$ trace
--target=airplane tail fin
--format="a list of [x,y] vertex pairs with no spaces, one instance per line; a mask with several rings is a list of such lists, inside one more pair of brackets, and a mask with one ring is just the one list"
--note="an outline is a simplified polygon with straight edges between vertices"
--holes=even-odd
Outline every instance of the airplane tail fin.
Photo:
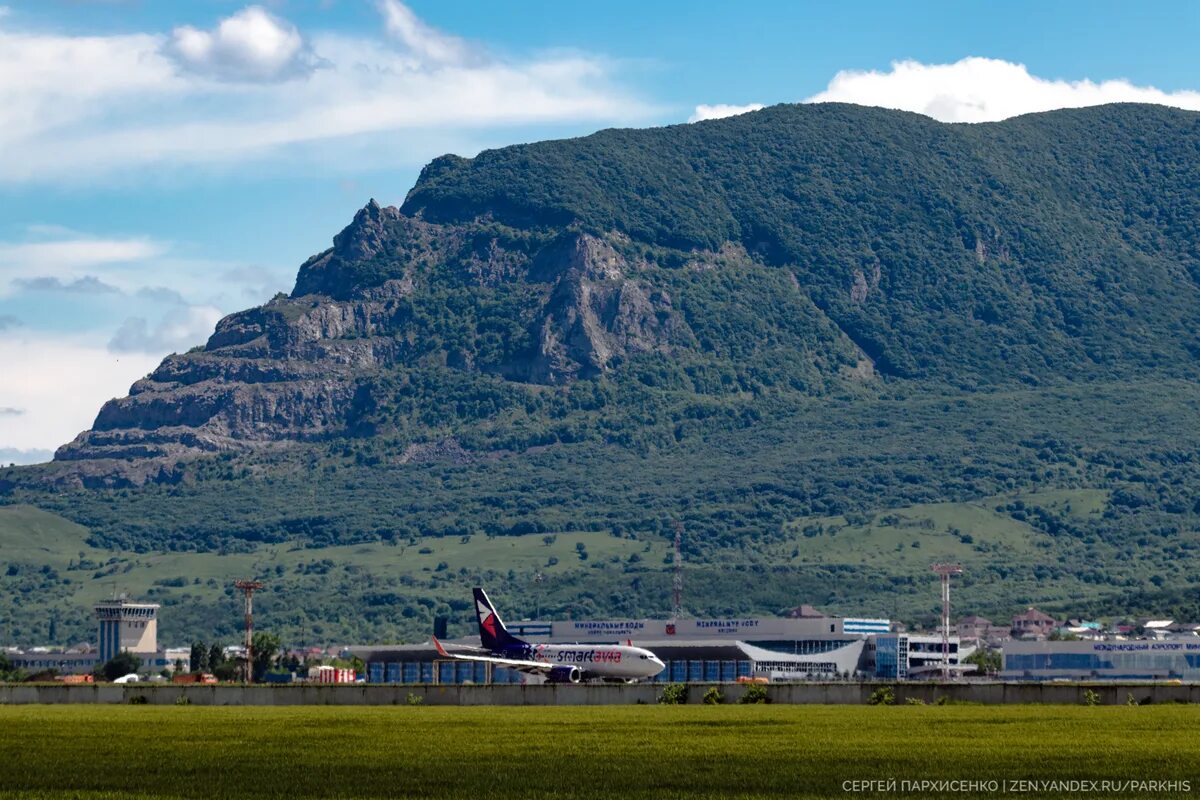
[[476,586],[473,591],[482,646],[493,651],[498,651],[517,645],[524,645],[525,642],[511,635],[508,631],[483,589]]

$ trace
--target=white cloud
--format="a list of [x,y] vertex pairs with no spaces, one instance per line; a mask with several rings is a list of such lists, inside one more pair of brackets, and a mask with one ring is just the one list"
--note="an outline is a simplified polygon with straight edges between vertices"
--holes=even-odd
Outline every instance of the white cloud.
[[[0,242],[0,301],[23,292],[68,292],[78,295],[118,295],[163,306],[213,306],[229,311],[266,300],[277,291],[290,289],[295,269],[241,265],[179,257],[173,244],[142,236],[104,238],[57,226],[35,225],[26,227],[32,237],[27,241]],[[0,313],[0,330],[19,324],[16,317]]]
[[21,449],[0,447],[0,465],[8,465],[12,464],[21,465],[38,464],[52,460],[53,451],[41,449]]
[[[235,18],[245,24],[250,11],[239,12],[211,32],[177,29],[174,38],[153,34],[87,37],[9,30],[0,22],[0,182],[76,182],[165,166],[230,163],[277,158],[294,174],[301,163],[324,164],[334,159],[345,168],[390,166],[420,164],[476,131],[528,124],[632,123],[655,112],[612,81],[611,64],[588,56],[556,54],[513,60],[487,58],[482,49],[426,26],[403,5],[384,2],[379,37],[313,33],[297,52],[293,37],[265,24],[244,25],[241,37],[221,32]],[[321,62],[304,80],[265,80],[265,76],[290,74],[287,58],[298,53]],[[211,80],[216,69],[259,75],[259,81]]]
[[398,0],[380,0],[378,7],[383,15],[387,32],[406,46],[411,53],[423,62],[463,64],[471,59],[471,49],[464,40],[444,33],[426,24],[409,8]]
[[131,317],[126,319],[109,341],[108,348],[113,353],[147,353],[161,356],[169,352],[177,352],[204,343],[213,332],[216,322],[223,316],[221,310],[208,306],[184,306],[168,310],[154,327],[143,317]]
[[65,292],[83,294],[105,294],[120,293],[119,289],[90,275],[67,282],[54,277],[19,278],[14,281],[14,285],[21,290],[34,291]]
[[1121,102],[1158,104],[1200,111],[1200,91],[1166,92],[1150,86],[1137,86],[1126,80],[1074,81],[1045,79],[1031,74],[1024,65],[996,59],[972,57],[950,64],[925,64],[914,61],[894,62],[889,71],[841,71],[833,78],[826,90],[809,98],[806,102],[843,102],[917,112],[945,122],[980,122],[1000,120],[1027,113]]
[[221,21],[213,32],[205,31],[187,25],[175,28],[163,51],[186,69],[222,80],[239,81],[272,81],[309,74],[317,64],[296,26],[272,15],[259,6],[250,6]]
[[161,356],[144,354],[112,354],[104,347],[102,334],[75,337],[22,337],[0,338],[0,364],[4,365],[5,380],[0,380],[0,406],[26,409],[20,416],[0,416],[0,448],[7,450],[46,449],[67,442],[91,425],[100,406],[110,398],[126,395],[131,384],[154,369]]
[[179,291],[163,286],[147,286],[139,289],[136,293],[138,297],[166,304],[175,305],[186,305],[187,301]]
[[760,110],[765,106],[759,103],[752,103],[744,105],[716,104],[712,105],[701,104],[696,106],[693,114],[689,117],[688,122],[692,123],[701,121],[724,118]]
[[[0,242],[0,297],[19,289],[34,289],[49,290],[71,288],[81,291],[99,289],[102,282],[112,288],[130,288],[129,284],[142,279],[138,273],[148,261],[162,255],[167,248],[164,244],[145,238],[101,238],[76,235],[65,240],[10,243]],[[112,272],[112,268],[120,265],[137,266],[123,275]],[[103,282],[95,273],[108,269]],[[111,281],[110,274],[118,279]]]

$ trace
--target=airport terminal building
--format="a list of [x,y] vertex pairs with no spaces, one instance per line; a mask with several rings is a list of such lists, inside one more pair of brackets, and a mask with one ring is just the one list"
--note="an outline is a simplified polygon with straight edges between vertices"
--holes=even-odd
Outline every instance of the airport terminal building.
[[1003,651],[1003,669],[999,677],[1008,680],[1166,680],[1200,681],[1200,637],[1191,636],[1186,638],[1162,640],[1060,641],[1013,641],[1005,644]]
[[[910,646],[910,639],[933,639],[891,633],[888,619],[843,618],[820,615],[795,618],[753,618],[664,620],[528,621],[507,624],[511,633],[533,644],[605,644],[628,643],[648,649],[664,661],[665,669],[654,679],[661,682],[714,682],[761,676],[773,680],[826,680],[838,678],[877,678],[877,640],[886,640],[892,654],[883,667],[891,679],[919,678],[929,648],[919,641]],[[431,645],[360,646],[349,649],[365,663],[369,683],[450,683],[521,682],[526,676],[502,668],[492,669],[486,664],[440,659]],[[477,636],[445,643],[449,646],[479,647]],[[958,665],[958,639],[951,637],[951,664]],[[941,658],[941,640],[938,636],[937,663]]]

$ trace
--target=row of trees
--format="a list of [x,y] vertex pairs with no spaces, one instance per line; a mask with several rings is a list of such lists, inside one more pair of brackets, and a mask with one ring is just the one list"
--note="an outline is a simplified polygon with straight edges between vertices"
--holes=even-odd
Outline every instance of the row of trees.
[[[242,667],[239,659],[227,657],[224,646],[218,643],[208,644],[202,641],[196,641],[191,644],[190,661],[191,673],[209,673],[223,681],[239,680],[242,676]],[[268,672],[278,668],[288,671],[294,671],[300,667],[299,659],[294,656],[281,656],[281,643],[278,637],[270,633],[261,632],[254,634],[252,642],[253,660],[253,681],[261,681]]]

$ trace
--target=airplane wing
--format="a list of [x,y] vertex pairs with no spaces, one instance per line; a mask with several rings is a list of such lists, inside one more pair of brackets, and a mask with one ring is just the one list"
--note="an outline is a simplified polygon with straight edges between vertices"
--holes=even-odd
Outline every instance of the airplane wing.
[[490,663],[499,666],[511,668],[526,673],[547,674],[551,672],[555,665],[542,662],[517,659],[511,659],[493,656],[470,655],[448,652],[435,636],[431,638],[436,650],[441,657],[461,660],[474,661]]

